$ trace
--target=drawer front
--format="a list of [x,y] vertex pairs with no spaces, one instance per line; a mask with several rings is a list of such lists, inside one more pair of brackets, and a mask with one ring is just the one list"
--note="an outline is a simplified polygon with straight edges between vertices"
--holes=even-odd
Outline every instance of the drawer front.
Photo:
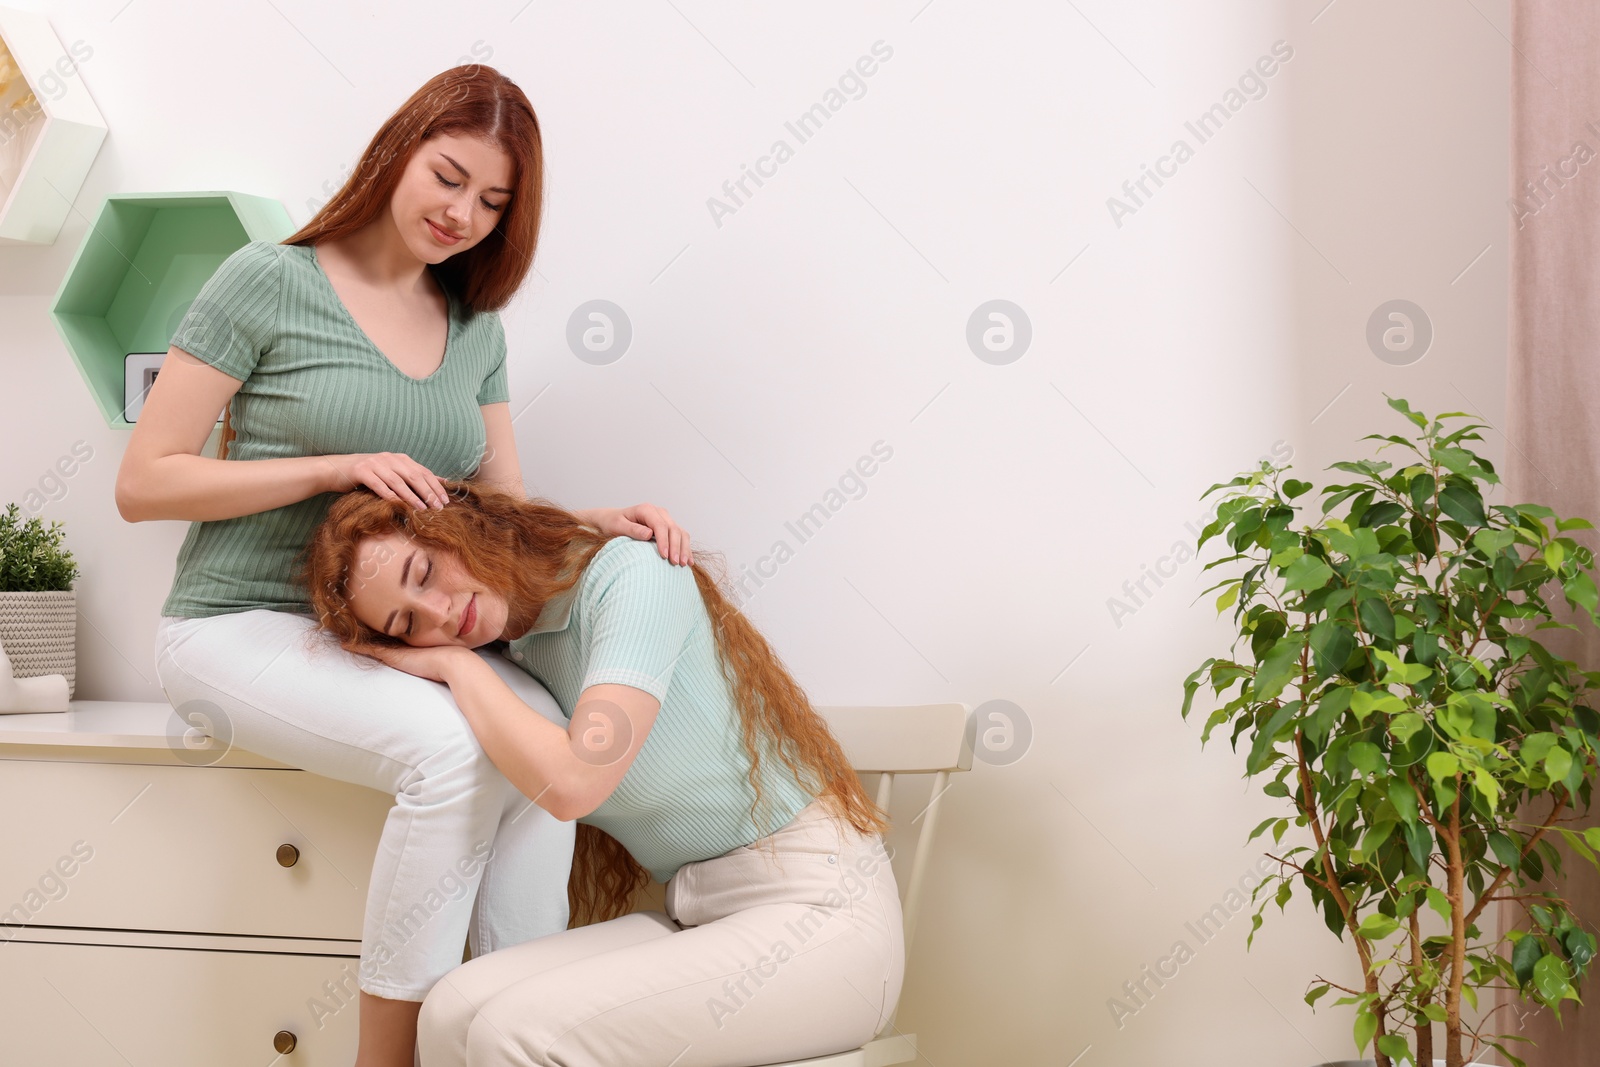
[[[357,958],[28,943],[17,941],[0,947],[0,1031],[4,1036],[3,1063],[20,1065],[70,1064],[74,1067],[126,1067],[130,1064],[193,1067],[281,1064],[285,1067],[346,1067],[354,1061],[358,1033]],[[273,1041],[281,1030],[295,1035],[293,1052],[280,1058]]]
[[360,940],[371,863],[392,797],[301,771],[0,760],[0,923],[38,927],[63,926]]

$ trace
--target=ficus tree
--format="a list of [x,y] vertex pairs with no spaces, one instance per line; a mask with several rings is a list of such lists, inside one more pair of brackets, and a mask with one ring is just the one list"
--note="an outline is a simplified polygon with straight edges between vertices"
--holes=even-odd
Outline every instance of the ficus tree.
[[[1524,1067],[1502,1042],[1528,1039],[1463,1024],[1463,1001],[1476,1011],[1479,990],[1509,988],[1559,1014],[1563,1000],[1575,1000],[1597,943],[1551,886],[1563,869],[1559,843],[1599,868],[1600,828],[1571,829],[1587,810],[1596,773],[1600,715],[1588,704],[1600,676],[1552,653],[1538,639],[1543,629],[1575,627],[1554,617],[1550,601],[1559,594],[1582,624],[1600,626],[1592,551],[1567,534],[1593,525],[1534,504],[1491,504],[1484,497],[1499,480],[1490,462],[1468,447],[1484,425],[1457,411],[1430,419],[1399,398],[1388,403],[1415,426],[1415,433],[1366,436],[1402,453],[1394,463],[1372,458],[1331,464],[1352,480],[1317,488],[1267,462],[1203,493],[1223,492],[1215,517],[1198,536],[1197,551],[1219,536],[1232,552],[1206,565],[1240,571],[1212,586],[1219,615],[1232,609],[1234,652],[1205,660],[1185,681],[1185,720],[1202,685],[1222,704],[1207,719],[1200,742],[1225,723],[1249,742],[1245,775],[1267,777],[1263,792],[1292,806],[1293,816],[1267,818],[1247,838],[1269,832],[1278,846],[1291,823],[1308,831],[1311,843],[1283,850],[1277,873],[1258,885],[1250,941],[1273,899],[1282,911],[1299,884],[1335,934],[1354,943],[1363,977],[1360,989],[1314,977],[1307,1004],[1336,988],[1355,1009],[1354,1041],[1363,1055],[1370,1043],[1379,1066],[1434,1061],[1434,1024],[1443,1024],[1445,1064],[1460,1067],[1489,1046]],[[1495,901],[1515,901],[1519,922],[1502,936],[1487,937],[1479,924]],[[1435,913],[1446,934],[1425,935],[1423,908]]]

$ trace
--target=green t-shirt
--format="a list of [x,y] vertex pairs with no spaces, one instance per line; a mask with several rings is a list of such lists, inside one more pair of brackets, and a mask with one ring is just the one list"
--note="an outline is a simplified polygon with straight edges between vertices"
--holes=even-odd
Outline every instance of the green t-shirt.
[[665,882],[685,863],[719,856],[786,825],[814,799],[770,748],[762,753],[760,778],[768,826],[756,827],[750,809],[754,797],[737,704],[717,658],[714,632],[691,569],[662,559],[655,543],[618,535],[601,547],[573,589],[545,606],[532,630],[508,643],[511,660],[545,684],[569,720],[583,690],[601,683],[620,683],[646,691],[662,702],[654,723],[617,789],[594,811],[578,820],[598,827],[617,839],[658,881]]
[[[253,241],[228,256],[201,290],[170,343],[242,382],[229,408],[236,437],[229,445],[229,461],[389,451],[406,454],[444,479],[467,478],[476,472],[487,441],[480,405],[509,401],[504,333],[497,313],[472,313],[451,294],[448,340],[442,366],[426,379],[415,379],[401,372],[359,328],[320,267],[313,247]],[[259,608],[311,614],[306,592],[292,580],[295,561],[338,493],[323,493],[290,505],[230,519],[193,522],[179,551],[173,584],[161,611],[162,616],[203,617]]]

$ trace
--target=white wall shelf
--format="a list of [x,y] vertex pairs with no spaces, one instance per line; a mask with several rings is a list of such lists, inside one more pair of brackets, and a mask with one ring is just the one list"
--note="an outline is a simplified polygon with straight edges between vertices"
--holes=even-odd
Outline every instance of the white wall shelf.
[[0,75],[0,244],[54,244],[107,134],[107,127],[81,76],[79,57],[69,53],[43,15],[0,7],[0,74],[15,68],[21,76],[9,80]]

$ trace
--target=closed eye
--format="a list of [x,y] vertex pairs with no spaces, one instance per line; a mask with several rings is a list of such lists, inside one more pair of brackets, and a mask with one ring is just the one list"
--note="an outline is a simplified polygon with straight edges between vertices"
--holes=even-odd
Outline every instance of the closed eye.
[[[434,565],[430,557],[426,571],[418,583],[419,589],[423,586],[431,576]],[[414,612],[409,615],[407,629],[404,636],[411,636],[415,616]]]
[[[437,172],[434,174],[440,183],[449,188],[454,189],[460,187],[460,183],[450,181]],[[504,204],[496,205],[480,198],[480,202],[487,208],[498,213],[504,209]]]

